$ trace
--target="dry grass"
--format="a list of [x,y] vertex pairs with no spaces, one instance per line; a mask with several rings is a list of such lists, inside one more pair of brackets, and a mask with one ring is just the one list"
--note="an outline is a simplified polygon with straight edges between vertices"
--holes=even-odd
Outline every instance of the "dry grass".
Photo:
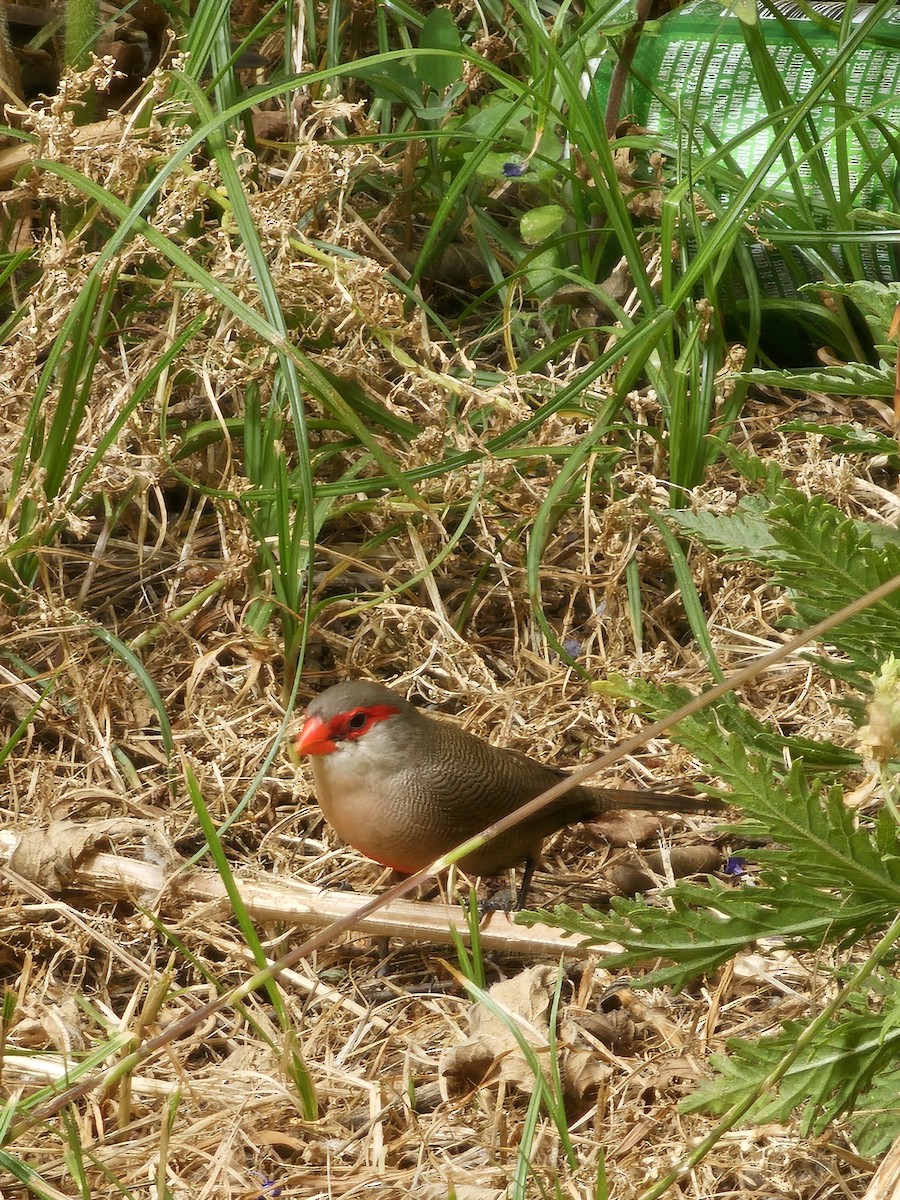
[[[21,1136],[9,1149],[64,1195],[73,1194],[67,1145],[80,1144],[91,1195],[416,1197],[485,1200],[506,1195],[523,1129],[529,1089],[495,1078],[465,1085],[441,1073],[447,1053],[467,1037],[469,1001],[434,945],[344,935],[282,981],[298,1045],[318,1093],[321,1119],[305,1121],[286,1071],[282,1038],[264,993],[245,1001],[254,1025],[225,1010],[124,1082]],[[92,632],[98,623],[134,644],[170,715],[179,761],[193,768],[215,821],[224,822],[251,785],[282,721],[282,653],[275,627],[256,634],[243,621],[255,588],[253,535],[240,504],[188,494],[158,437],[158,412],[141,410],[102,464],[97,485],[118,515],[111,524],[99,508],[74,517],[65,496],[49,504],[31,479],[44,529],[61,516],[66,528],[40,549],[34,589],[0,614],[0,718],[5,738],[30,709],[42,678],[58,680],[2,769],[0,820],[14,830],[127,817],[154,822],[182,857],[203,849],[183,780],[171,778],[153,712],[136,677]],[[326,528],[320,551],[316,599],[337,595],[312,631],[303,683],[304,698],[337,679],[360,674],[389,680],[481,735],[555,763],[574,763],[640,728],[640,717],[588,688],[552,654],[526,603],[524,540],[509,533],[540,506],[551,476],[529,464],[487,463],[423,487],[421,519],[388,500],[343,515]],[[712,1127],[677,1110],[729,1036],[756,1037],[817,1007],[832,986],[832,963],[763,946],[681,996],[628,991],[595,960],[563,966],[564,1052],[587,1051],[599,1070],[567,1099],[578,1169],[566,1165],[556,1130],[542,1117],[533,1141],[529,1195],[593,1196],[602,1153],[612,1197],[635,1197]],[[0,973],[17,998],[2,1084],[8,1094],[50,1077],[119,1030],[141,1041],[247,976],[252,962],[223,905],[185,906],[174,889],[117,901],[10,881],[0,904]],[[662,542],[636,501],[665,507],[650,438],[617,468],[617,491],[604,502],[596,489],[558,522],[543,561],[545,610],[559,638],[575,640],[588,677],[621,674],[701,688],[708,674],[687,633]],[[387,327],[409,355],[439,369],[442,352],[407,318],[374,256],[337,273],[296,251],[287,235],[317,189],[339,197],[359,160],[307,140],[289,171],[271,174],[253,203],[279,292],[316,336],[331,335],[323,360],[423,426],[403,466],[429,458],[448,437],[447,395],[433,373],[403,369],[370,329]],[[381,870],[337,843],[318,815],[307,778],[280,753],[226,839],[238,877],[288,879],[367,892],[384,887]],[[861,1197],[871,1172],[839,1127],[821,1139],[803,1139],[793,1125],[733,1131],[676,1189],[684,1197]],[[270,389],[271,357],[235,322],[192,291],[179,298],[179,321],[206,310],[204,334],[170,371],[169,415],[220,420],[240,413],[248,384]],[[44,354],[94,258],[47,228],[41,251],[44,272],[15,353],[6,346],[0,372],[0,463],[13,461]],[[749,404],[739,435],[743,446],[777,462],[791,479],[859,516],[895,519],[896,500],[856,462],[825,457],[815,438],[774,433],[786,403],[777,397]],[[747,567],[722,565],[696,550],[691,561],[720,660],[727,669],[779,641],[785,601]],[[73,457],[73,477],[122,401],[172,338],[170,281],[163,281],[152,307],[105,357]],[[852,732],[829,683],[802,661],[789,661],[748,689],[743,702],[774,726],[846,740]],[[550,840],[532,903],[605,903],[610,869],[624,852],[577,828]],[[694,778],[698,767],[684,751],[660,741],[625,763],[612,783],[647,785]],[[470,536],[422,585],[400,589],[446,543],[458,498],[470,495],[483,469],[491,480]],[[192,479],[237,495],[244,486],[240,447],[226,439],[178,466]],[[305,235],[365,253],[388,235],[333,202]],[[462,408],[489,403],[501,423],[529,404],[519,379],[486,391],[455,384]],[[157,221],[200,209],[216,180],[212,167],[174,182]],[[628,619],[622,572],[633,553],[640,563],[645,617],[643,645],[637,648]],[[746,485],[721,464],[695,499],[702,508],[729,511]],[[223,232],[217,270],[231,288],[253,297],[247,262]],[[724,840],[695,819],[667,833],[674,846]],[[273,923],[261,931],[272,959],[287,951],[303,931]],[[488,984],[520,974],[532,961],[487,953]],[[559,445],[584,435],[585,422],[560,416],[540,436]],[[117,143],[78,162],[108,178]],[[217,577],[225,584],[198,609],[171,616]],[[150,130],[142,146],[163,152],[166,134]],[[462,633],[455,626],[463,604],[471,607]],[[145,268],[138,242],[128,261]],[[3,1196],[23,1194],[4,1180]]]

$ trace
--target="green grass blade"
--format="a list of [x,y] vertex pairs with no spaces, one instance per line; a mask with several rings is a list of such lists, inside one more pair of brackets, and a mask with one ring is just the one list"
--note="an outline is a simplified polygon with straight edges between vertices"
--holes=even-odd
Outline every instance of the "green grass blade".
[[[205,804],[195,774],[186,761],[183,766],[190,799],[211,856],[224,886],[242,934],[258,968],[262,970],[268,965],[266,955],[235,880],[217,829]],[[293,1026],[277,980],[273,979],[266,982],[266,990],[282,1029],[289,1041],[294,1080],[298,1087],[304,1115],[307,1120],[316,1120],[318,1111],[318,1104],[311,1076],[294,1048]]]

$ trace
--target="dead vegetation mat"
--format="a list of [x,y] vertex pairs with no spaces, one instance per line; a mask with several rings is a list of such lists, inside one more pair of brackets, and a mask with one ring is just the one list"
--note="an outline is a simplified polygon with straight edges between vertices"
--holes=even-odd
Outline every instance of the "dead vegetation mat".
[[[159,831],[156,842],[119,836],[115,851],[168,866],[166,846],[183,861],[204,849],[181,769],[189,765],[215,822],[224,824],[252,785],[283,718],[284,660],[277,626],[249,627],[248,608],[269,587],[246,508],[243,452],[229,425],[253,387],[269,402],[273,363],[270,350],[135,238],[117,268],[140,279],[140,300],[104,351],[65,478],[49,500],[36,468],[8,506],[2,538],[11,547],[23,502],[35,505],[37,567],[30,588],[0,610],[0,724],[5,742],[24,721],[24,734],[0,766],[0,818],[6,831],[48,830],[53,822],[142,821]],[[282,984],[297,1044],[318,1095],[319,1119],[303,1115],[266,994],[248,996],[245,1018],[225,1009],[122,1081],[22,1135],[11,1149],[63,1195],[72,1195],[70,1146],[78,1144],[91,1195],[485,1198],[507,1195],[534,1081],[502,1030],[476,1027],[450,951],[421,940],[413,927],[404,940],[345,934],[300,965]],[[314,583],[320,614],[310,634],[301,698],[350,675],[385,679],[474,732],[552,763],[574,764],[639,729],[638,715],[589,689],[553,652],[533,619],[524,572],[528,520],[548,493],[553,466],[479,459],[475,465],[421,485],[421,512],[391,498],[345,506],[322,530]],[[836,963],[762,947],[679,995],[636,991],[604,969],[602,956],[578,959],[486,953],[486,984],[502,984],[546,1060],[548,996],[561,987],[559,1054],[577,1169],[567,1163],[554,1125],[542,1114],[533,1140],[527,1195],[593,1196],[602,1156],[612,1197],[632,1197],[677,1163],[713,1123],[678,1111],[728,1037],[756,1038],[824,1003]],[[46,864],[44,878],[7,877],[0,908],[0,974],[17,1001],[5,1044],[2,1085],[7,1095],[46,1084],[118,1031],[140,1042],[247,976],[253,964],[226,904],[181,904],[176,889],[109,900]],[[324,142],[328,113],[320,113],[289,164],[255,164],[253,207],[276,285],[302,339],[328,346],[317,359],[422,429],[412,443],[384,442],[402,468],[429,461],[449,445],[481,450],[463,418],[476,407],[500,426],[530,408],[528,381],[454,385],[455,420],[439,375],[453,357],[407,314],[374,247],[390,239],[392,214],[366,224],[342,198],[365,152]],[[544,554],[541,580],[546,617],[591,680],[614,673],[700,689],[708,678],[689,636],[662,541],[645,512],[667,506],[656,441],[638,435],[611,479],[560,515]],[[386,884],[382,871],[336,841],[317,813],[308,775],[279,753],[223,838],[236,875],[256,883],[285,879],[371,894]],[[872,1171],[840,1128],[810,1140],[789,1125],[731,1132],[675,1190],[682,1196],[846,1197],[863,1195]],[[49,347],[99,252],[89,238],[67,244],[51,221],[38,234],[39,265],[26,320],[0,362],[0,470],[8,477]],[[735,440],[854,516],[896,520],[896,501],[861,461],[827,456],[815,436],[776,434],[787,402],[767,396],[750,402]],[[657,825],[607,840],[587,827],[551,838],[531,896],[533,906],[606,904],[622,864],[666,885],[665,858],[645,862],[658,841]],[[785,602],[759,574],[692,549],[690,561],[724,668],[779,642]],[[852,731],[828,681],[797,659],[754,681],[741,698],[760,717],[795,732],[846,740]],[[155,123],[137,136],[118,124],[87,149],[42,129],[40,153],[53,153],[128,197],[151,159],[167,153],[174,127]],[[125,398],[193,316],[202,327],[96,468],[91,505],[78,504],[73,484]],[[660,740],[621,765],[611,784],[662,786],[698,777],[688,753]],[[253,274],[227,222],[203,222],[197,247],[224,283],[255,305]],[[184,227],[184,213],[205,213],[220,181],[207,162],[173,180],[152,219],[160,229]],[[134,650],[165,704],[177,753],[167,756],[154,711],[134,670],[96,634],[100,628]],[[314,411],[311,439],[325,481],[353,460],[338,431]],[[460,501],[484,490],[472,531],[421,584],[404,585],[446,546]],[[667,823],[665,845],[730,850],[714,819]],[[730,511],[746,484],[720,463],[694,501],[701,508]],[[171,429],[211,421],[223,435],[174,463],[161,408]],[[26,173],[5,206],[71,202],[60,182]],[[636,555],[645,611],[641,644],[630,624],[623,577]],[[586,433],[587,418],[557,416],[535,435],[549,445],[569,445]],[[343,271],[296,250],[315,237],[357,255]],[[272,960],[305,933],[276,920],[261,930]],[[634,394],[634,413],[653,414],[653,395]],[[564,385],[575,358],[539,387]],[[223,584],[195,607],[194,598],[213,580]],[[4,1179],[4,1197],[26,1190]]]

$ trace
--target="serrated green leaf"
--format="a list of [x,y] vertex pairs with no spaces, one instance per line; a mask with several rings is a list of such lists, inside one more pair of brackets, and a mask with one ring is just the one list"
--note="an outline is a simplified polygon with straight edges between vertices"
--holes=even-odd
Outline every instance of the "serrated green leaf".
[[871,1086],[862,1096],[851,1117],[854,1141],[860,1153],[873,1158],[888,1149],[900,1134],[900,1067],[884,1072],[874,1078]]
[[[801,759],[810,770],[827,775],[859,767],[860,757],[851,750],[826,741],[818,741],[799,735],[784,735],[758,720],[744,709],[732,704],[720,704],[680,724],[671,734],[672,740],[690,749],[702,762],[728,734],[734,734],[776,764]],[[639,680],[634,680],[612,673],[606,679],[594,681],[591,686],[593,691],[637,705],[654,720],[669,715],[685,704],[692,697],[686,689],[670,686],[659,688]]]
[[[608,967],[644,965],[664,960],[643,982],[681,987],[691,978],[714,969],[739,950],[762,938],[812,946],[861,935],[890,922],[900,905],[900,870],[896,832],[887,817],[870,828],[857,828],[854,814],[847,809],[837,788],[824,795],[804,777],[804,763],[797,761],[786,775],[766,753],[755,751],[757,739],[746,714],[728,706],[680,722],[675,739],[702,757],[727,790],[724,794],[741,809],[740,837],[773,843],[753,853],[762,870],[759,886],[681,883],[666,894],[671,910],[638,901],[613,900],[612,914],[559,912],[544,918],[596,944],[617,940],[625,950],[605,960]],[[629,698],[649,699],[655,689],[632,681],[627,688]],[[680,689],[668,689],[664,707],[674,709],[684,698]]]
[[874,367],[859,363],[849,363],[836,366],[825,367],[816,371],[772,371],[757,369],[742,373],[737,377],[752,384],[768,384],[779,388],[808,392],[821,392],[829,395],[877,397],[888,398],[893,397],[894,383],[893,370],[885,366]]
[[[877,430],[848,425],[833,425],[799,420],[786,423],[780,427],[784,432],[808,432],[829,438],[834,444],[830,447],[834,452],[884,456],[894,459],[898,458],[898,446],[896,438]],[[880,527],[874,526],[871,532],[876,533]]]
[[854,814],[845,806],[839,789],[832,789],[825,798],[807,784],[801,762],[794,763],[787,777],[779,776],[764,755],[748,753],[742,738],[737,735],[713,747],[713,769],[730,789],[730,796],[743,812],[741,830],[746,837],[764,837],[790,848],[773,852],[760,852],[759,859],[803,886],[853,889],[854,898],[890,901],[900,908],[900,869],[878,849],[869,831],[856,827]]
[[[759,1124],[787,1120],[796,1108],[801,1111],[801,1131],[804,1136],[820,1134],[839,1113],[852,1108],[870,1080],[900,1054],[900,1031],[895,1030],[886,1038],[882,1036],[880,1015],[853,1013],[825,1030],[786,1072],[777,1093],[764,1096],[749,1111],[746,1118]],[[807,1024],[790,1020],[777,1035],[753,1041],[732,1039],[728,1043],[730,1055],[713,1057],[717,1078],[691,1095],[681,1106],[682,1111],[721,1113],[760,1084],[794,1046]]]
[[824,290],[831,294],[844,296],[851,300],[864,317],[872,332],[875,343],[887,343],[895,311],[900,301],[900,282],[894,281],[886,284],[877,281],[857,280],[847,283],[839,283],[829,284]]
[[[775,584],[790,593],[796,613],[789,624],[806,628],[900,573],[900,546],[888,542],[875,546],[866,526],[850,519],[819,497],[808,498],[795,493],[772,509],[768,524],[779,549],[772,560]],[[900,655],[900,600],[891,596],[840,625],[828,635],[831,642],[850,659],[857,670],[875,674],[889,654]]]
[[663,961],[634,982],[639,987],[667,986],[679,991],[699,975],[709,974],[743,949],[761,939],[779,939],[790,945],[814,946],[829,938],[836,941],[888,922],[896,913],[890,901],[866,903],[787,882],[778,887],[727,885],[711,878],[707,885],[680,883],[664,894],[671,907],[663,907],[640,900],[613,899],[608,915],[586,908],[582,914],[566,908],[518,914],[520,924],[549,923],[584,939],[588,945],[602,945],[612,940],[621,944],[624,950],[603,956],[604,968],[641,967]]
[[777,550],[777,544],[769,531],[766,515],[772,505],[761,498],[744,498],[733,512],[720,514],[705,510],[692,511],[671,510],[665,515],[683,530],[710,548],[731,558],[769,559]]
[[[743,815],[732,831],[744,842],[750,865],[744,882],[680,883],[653,901],[614,899],[609,913],[561,911],[541,917],[596,945],[617,941],[623,950],[604,956],[604,967],[649,970],[637,985],[683,987],[692,977],[715,970],[741,949],[757,943],[815,948],[853,945],[887,928],[879,953],[894,966],[900,904],[900,843],[896,821],[887,809],[871,818],[847,808],[840,785],[844,772],[860,764],[854,751],[810,738],[788,737],[752,717],[732,698],[682,721],[670,735],[698,757]],[[718,1060],[720,1076],[690,1104],[756,1121],[787,1121],[797,1110],[803,1133],[820,1133],[838,1114],[849,1114],[860,1137],[880,1150],[900,1132],[899,1073],[893,1066],[900,1051],[900,985],[886,974],[866,979],[865,967],[852,971],[846,988],[813,1022],[789,1024],[768,1040],[729,1044],[730,1057]],[[799,494],[773,475],[754,476],[751,462],[745,476],[762,485],[763,494],[723,518],[677,512],[669,515],[679,526],[719,552],[759,562],[795,606],[789,624],[807,628],[881,584],[900,577],[900,541],[895,530],[852,519],[822,499]],[[830,632],[829,643],[837,649],[822,666],[844,684],[841,702],[860,717],[868,679],[890,653],[900,658],[900,599],[875,604]],[[683,690],[612,677],[594,687],[659,716],[670,715],[688,698]],[[776,1094],[768,1082],[781,1078]]]

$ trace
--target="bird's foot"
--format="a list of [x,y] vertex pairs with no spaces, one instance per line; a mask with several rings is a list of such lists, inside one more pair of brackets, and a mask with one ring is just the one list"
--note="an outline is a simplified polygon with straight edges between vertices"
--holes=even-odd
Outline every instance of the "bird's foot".
[[477,905],[478,916],[480,921],[494,912],[510,913],[517,910],[517,905],[511,889],[505,886],[499,889],[488,897],[480,898]]

